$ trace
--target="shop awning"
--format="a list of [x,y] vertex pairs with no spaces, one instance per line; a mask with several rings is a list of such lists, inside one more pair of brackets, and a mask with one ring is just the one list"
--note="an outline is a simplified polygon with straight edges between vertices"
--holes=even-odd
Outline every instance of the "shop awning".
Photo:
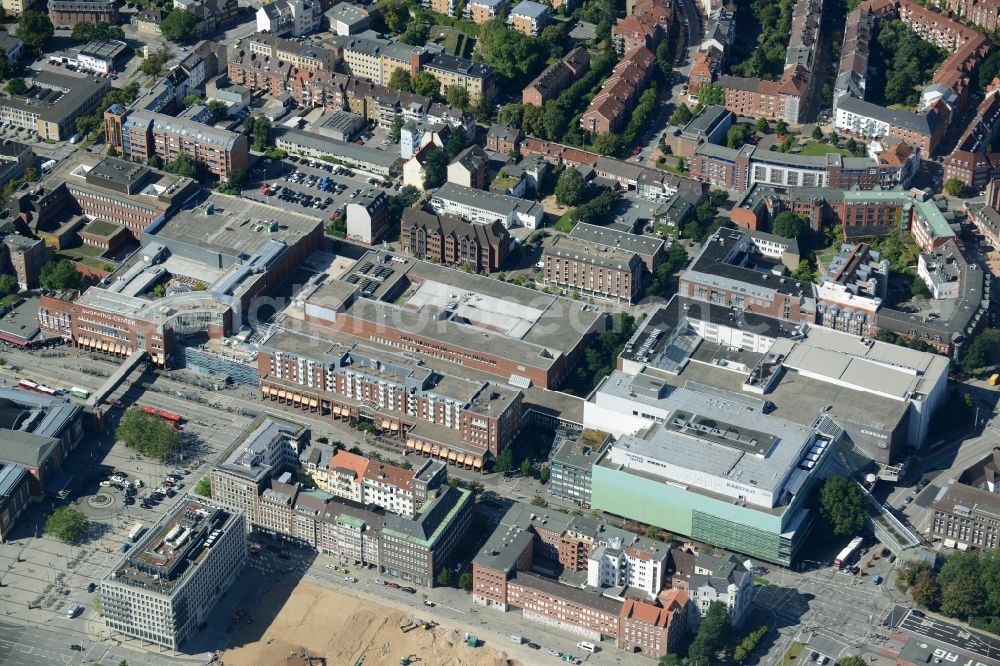
[[283,390],[279,390],[278,393],[278,398],[281,399],[285,399],[287,395],[285,391]]
[[390,429],[393,431],[398,431],[399,429],[399,424],[394,422],[390,424]]
[[430,453],[431,451],[431,444],[427,442],[423,442],[422,444],[422,448],[421,449],[423,453]]
[[944,546],[948,548],[954,548],[956,544],[955,540],[951,539],[945,539],[943,543]]
[[478,470],[482,468],[482,461],[479,457],[473,459],[473,467]]
[[416,447],[416,443],[413,439],[408,439],[406,442],[406,448],[409,449],[415,449]]
[[384,429],[389,429],[390,426],[390,422],[386,420],[382,420],[381,423],[381,428]]
[[318,407],[319,404],[317,399],[310,399],[309,403],[311,407]]
[[448,457],[449,460],[453,462],[457,462],[458,456],[457,452],[453,451],[450,451]]

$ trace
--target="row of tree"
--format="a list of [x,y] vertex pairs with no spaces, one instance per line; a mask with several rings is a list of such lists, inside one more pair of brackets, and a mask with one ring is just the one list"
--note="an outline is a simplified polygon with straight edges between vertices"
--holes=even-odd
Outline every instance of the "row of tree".
[[907,591],[920,606],[992,631],[1000,630],[1000,550],[981,551],[957,551],[947,557],[939,570],[926,562],[909,562],[901,566],[897,574],[896,585],[902,591]]
[[576,395],[586,396],[598,383],[613,370],[618,356],[636,329],[636,320],[630,314],[614,314],[612,318],[612,326],[602,334],[586,349],[584,358],[571,377],[567,391]]
[[127,447],[134,450],[140,454],[162,461],[167,461],[175,454],[180,441],[179,434],[172,426],[157,416],[148,414],[134,407],[127,410],[120,420],[116,433],[116,438],[124,442]]
[[[757,41],[747,40],[743,42],[747,47],[753,47],[745,59],[730,66],[730,73],[739,76],[775,80],[783,75],[787,47],[790,35],[794,0],[755,0],[752,4],[752,12],[760,32]],[[741,17],[746,15],[740,11]]]

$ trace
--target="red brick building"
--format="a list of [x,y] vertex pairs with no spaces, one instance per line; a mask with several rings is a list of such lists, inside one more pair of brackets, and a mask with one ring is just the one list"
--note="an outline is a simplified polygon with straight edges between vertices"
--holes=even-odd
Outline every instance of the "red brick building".
[[589,71],[590,65],[590,56],[586,48],[578,47],[558,61],[545,69],[530,83],[522,90],[522,103],[542,107],[546,101],[553,100],[566,88]]
[[435,260],[443,265],[460,266],[468,265],[473,271],[490,273],[499,271],[509,254],[511,240],[509,233],[502,223],[497,221],[489,225],[471,223],[451,214],[437,214],[412,207],[403,211],[400,227],[400,243],[404,251],[412,255]]
[[679,643],[687,632],[687,625],[689,598],[687,590],[671,589],[660,595],[661,606],[654,603],[631,598],[625,601],[620,612],[620,628],[617,647],[630,652],[640,652],[655,659],[661,658],[669,652],[676,652]]
[[117,25],[120,21],[117,0],[50,0],[48,6],[50,19],[54,27],[71,27],[78,23],[92,23],[103,22],[112,25]]

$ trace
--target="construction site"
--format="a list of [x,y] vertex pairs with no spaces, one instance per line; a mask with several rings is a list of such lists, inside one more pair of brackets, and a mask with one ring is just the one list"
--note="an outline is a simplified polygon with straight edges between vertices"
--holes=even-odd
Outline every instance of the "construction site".
[[226,666],[274,666],[280,664],[312,666],[350,665],[361,666],[518,666],[520,662],[509,659],[502,653],[467,633],[467,628],[439,626],[428,618],[421,618],[418,611],[400,609],[348,595],[307,581],[274,585],[254,611],[258,618],[274,617],[269,627],[244,625],[231,642],[232,647],[221,654],[218,661]]

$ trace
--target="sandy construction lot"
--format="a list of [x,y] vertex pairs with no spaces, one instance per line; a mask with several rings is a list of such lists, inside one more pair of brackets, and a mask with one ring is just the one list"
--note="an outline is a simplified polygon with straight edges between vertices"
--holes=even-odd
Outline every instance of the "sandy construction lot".
[[[299,656],[303,647],[312,657],[325,657],[325,664],[352,666],[360,659],[365,666],[399,666],[401,657],[410,657],[418,666],[514,666],[519,664],[489,647],[470,648],[463,643],[463,630],[453,627],[425,630],[419,627],[405,633],[400,628],[409,622],[411,615],[395,608],[344,594],[304,580],[296,584],[280,583],[272,587],[253,613],[254,624],[243,624],[232,641],[232,648],[221,654],[220,661],[227,666],[270,666],[305,663]],[[271,617],[270,626],[263,626]]]

